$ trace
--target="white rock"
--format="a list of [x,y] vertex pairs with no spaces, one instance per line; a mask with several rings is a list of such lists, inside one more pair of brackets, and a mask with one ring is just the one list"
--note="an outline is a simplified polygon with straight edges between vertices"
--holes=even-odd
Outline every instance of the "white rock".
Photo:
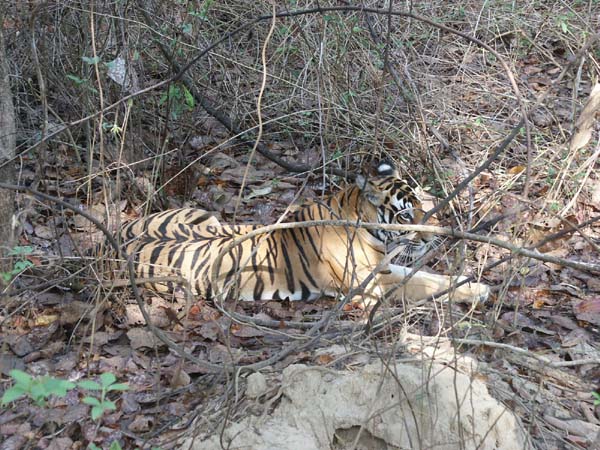
[[[514,414],[490,396],[485,385],[443,365],[398,363],[389,365],[387,370],[381,363],[374,363],[355,371],[334,371],[320,367],[294,365],[284,369],[282,382],[283,394],[279,407],[267,418],[248,417],[227,427],[223,435],[223,443],[226,447],[248,450],[314,450],[357,448],[361,449],[398,448],[420,448],[500,450],[529,449],[531,445],[520,421]],[[214,450],[221,449],[219,436],[213,436],[203,441],[188,439],[181,448],[192,450]],[[352,447],[355,438],[358,446]]]
[[267,390],[267,384],[265,376],[258,372],[256,372],[249,375],[247,379],[246,395],[248,398],[255,399],[259,397],[264,394]]

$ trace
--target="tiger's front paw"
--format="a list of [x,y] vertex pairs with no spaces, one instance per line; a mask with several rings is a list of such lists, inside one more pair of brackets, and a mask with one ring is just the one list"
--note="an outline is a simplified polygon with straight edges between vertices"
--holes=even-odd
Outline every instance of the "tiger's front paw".
[[[455,292],[455,300],[466,303],[476,304],[479,303],[486,303],[489,298],[490,294],[490,287],[482,283],[470,282],[457,288]],[[459,282],[467,278],[465,277],[459,277]]]
[[486,303],[488,300],[490,296],[490,287],[487,285],[480,283],[474,283],[474,290],[476,291],[477,301],[481,303]]

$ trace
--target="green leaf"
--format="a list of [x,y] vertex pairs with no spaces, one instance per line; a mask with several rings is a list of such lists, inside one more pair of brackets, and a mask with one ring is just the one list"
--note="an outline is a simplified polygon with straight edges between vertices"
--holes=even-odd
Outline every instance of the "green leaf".
[[32,377],[27,373],[23,371],[16,369],[14,369],[9,372],[9,374],[17,384],[28,385],[32,382]]
[[86,83],[84,82],[86,81],[76,76],[71,74],[66,74],[67,78],[73,81],[78,85]]
[[568,31],[568,26],[566,22],[563,21],[562,20],[560,24],[562,32],[566,34]]
[[16,400],[21,397],[28,392],[19,386],[14,386],[5,391],[2,397],[0,404],[5,405]]
[[67,391],[72,389],[76,387],[75,383],[69,382],[71,381],[61,379],[53,378],[49,378],[45,383],[45,385],[47,392],[60,397],[64,397],[67,393]]
[[115,403],[114,402],[109,400],[104,400],[99,406],[103,408],[105,410],[113,411],[117,408]]
[[107,390],[110,391],[125,391],[129,389],[128,385],[125,383],[117,383],[109,386]]
[[197,17],[203,20],[207,19],[206,18],[206,16],[204,12],[200,11],[200,12],[191,10],[193,11],[191,11],[187,12],[192,16]]
[[182,29],[183,33],[187,34],[191,34],[192,32],[192,24],[187,23],[189,24],[183,24]]
[[82,402],[83,403],[92,406],[98,406],[102,403],[96,398],[88,396],[87,396],[81,400]]
[[91,411],[91,416],[93,420],[96,420],[102,416],[104,412],[104,409],[100,406],[94,406]]
[[98,383],[94,381],[90,380],[83,380],[79,382],[78,381],[78,386],[83,389],[90,390],[101,390],[102,386]]
[[44,384],[40,380],[36,380],[32,385],[30,390],[30,394],[33,399],[37,402],[46,398],[49,394]]
[[28,255],[34,252],[34,248],[31,246],[16,246],[8,252],[8,256],[21,256]]
[[14,263],[14,272],[15,270],[18,274],[19,273],[34,265],[31,261],[27,260],[18,261]]
[[113,373],[107,372],[106,373],[102,373],[100,376],[100,380],[103,387],[107,387],[112,384],[116,382],[116,377]]
[[185,87],[184,88],[184,94],[186,103],[190,110],[194,108],[195,104],[195,99],[194,97],[189,90]]
[[122,450],[122,447],[121,447],[119,442],[115,440],[115,441],[112,442],[109,448],[109,450]]
[[97,446],[93,443],[91,443],[88,445],[88,449],[91,450],[102,450],[101,448]]
[[94,57],[90,57],[82,56],[82,60],[86,63],[92,65],[99,63],[101,60],[102,59],[98,56]]

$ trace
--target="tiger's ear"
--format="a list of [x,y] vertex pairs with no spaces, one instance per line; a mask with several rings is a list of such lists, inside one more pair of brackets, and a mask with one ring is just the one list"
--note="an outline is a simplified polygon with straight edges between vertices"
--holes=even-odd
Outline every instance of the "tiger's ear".
[[376,170],[377,172],[377,176],[392,176],[399,177],[399,174],[394,164],[390,161],[385,160],[380,162],[377,166]]
[[371,203],[375,206],[379,206],[383,203],[385,199],[385,195],[375,188],[373,186],[367,179],[363,174],[357,174],[355,181],[357,186],[360,190],[362,195]]

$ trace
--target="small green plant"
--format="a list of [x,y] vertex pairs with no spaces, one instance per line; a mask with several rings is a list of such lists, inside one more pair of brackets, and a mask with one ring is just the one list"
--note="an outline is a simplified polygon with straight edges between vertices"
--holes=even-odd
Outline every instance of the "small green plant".
[[96,94],[98,93],[97,89],[90,85],[89,81],[76,76],[76,75],[71,74],[67,74],[66,77],[72,81],[79,87],[85,88],[86,89]]
[[600,404],[600,393],[595,391],[591,393],[594,400],[594,406],[599,406]]
[[4,272],[0,272],[0,276],[4,283],[9,283],[14,277],[18,275],[24,271],[28,268],[35,265],[25,257],[33,253],[34,249],[30,246],[16,246],[8,252],[7,256],[13,256],[17,258],[11,270]]
[[199,10],[195,10],[189,11],[189,14],[198,18],[204,21],[208,21],[208,14],[209,10],[214,2],[214,0],[205,0],[202,6]]
[[559,15],[556,19],[556,23],[564,34],[568,34],[569,32],[569,24],[568,19],[569,21],[569,16],[567,15]]
[[121,126],[119,126],[116,122],[114,123],[110,123],[104,122],[102,125],[103,130],[108,132],[112,134],[115,138],[119,138],[121,135],[123,130]]
[[77,383],[70,382],[70,381],[47,376],[35,378],[23,371],[14,369],[9,374],[14,381],[14,385],[5,391],[0,402],[3,406],[25,396],[30,398],[39,406],[44,406],[49,396],[64,397],[68,391],[77,387],[81,389],[94,392],[99,391],[99,397],[88,395],[82,399],[82,403],[92,406],[91,413],[91,417],[94,421],[98,419],[107,411],[112,411],[116,410],[116,406],[114,402],[107,399],[107,394],[112,391],[124,391],[128,389],[127,385],[123,383],[116,383],[116,378],[114,374],[110,373],[101,373],[99,382],[91,380],[83,380]]
[[546,178],[546,182],[548,185],[552,185],[554,182],[557,176],[557,171],[554,167],[550,166],[548,169]]
[[14,381],[13,386],[5,391],[2,397],[1,404],[5,405],[14,401],[24,396],[31,398],[38,406],[44,406],[48,398],[53,395],[57,397],[65,397],[68,391],[76,387],[75,383],[69,381],[46,376],[35,378],[23,371],[15,369],[8,373]]
[[[115,403],[105,398],[110,391],[125,391],[129,387],[123,383],[116,383],[116,376],[111,373],[101,373],[99,382],[91,380],[83,380],[77,383],[48,376],[35,378],[20,370],[12,370],[9,374],[14,381],[14,385],[5,391],[0,402],[2,406],[17,400],[22,397],[29,397],[39,406],[44,406],[50,396],[62,397],[66,396],[67,392],[77,387],[89,391],[100,392],[100,396],[96,397],[89,395],[82,399],[82,403],[92,406],[91,415],[92,420],[98,420],[107,411],[114,411],[116,407]],[[113,441],[110,445],[109,450],[123,450],[118,441]],[[87,447],[92,450],[102,450],[93,443]],[[157,446],[152,448],[157,450]]]
[[184,34],[191,35],[193,30],[193,27],[191,23],[186,23],[181,25],[181,29]]
[[[110,445],[109,450],[122,450],[122,448],[119,442],[117,441],[113,441]],[[101,449],[103,448],[99,447],[93,443],[90,443],[88,447],[89,450],[103,450]]]
[[561,204],[558,202],[550,202],[549,204],[549,208],[551,212],[556,213],[561,209]]
[[350,100],[357,97],[357,95],[354,91],[350,90],[342,94],[341,99],[342,104],[347,105],[352,101]]
[[106,398],[107,394],[112,391],[124,391],[128,389],[127,385],[123,383],[116,383],[116,378],[114,374],[110,373],[104,373],[100,375],[100,382],[89,380],[85,380],[78,383],[78,387],[91,391],[100,391],[100,397],[87,396],[82,399],[82,403],[92,406],[91,415],[92,419],[96,420],[102,416],[105,412],[116,410],[116,404]]
[[159,101],[159,105],[164,105],[168,100],[171,110],[171,118],[176,119],[185,110],[191,111],[195,105],[195,101],[194,97],[184,85],[176,84],[171,84],[168,89],[167,93],[162,95]]
[[98,56],[94,57],[90,57],[82,56],[82,61],[86,63],[86,64],[93,65],[97,64],[101,62],[101,58]]

